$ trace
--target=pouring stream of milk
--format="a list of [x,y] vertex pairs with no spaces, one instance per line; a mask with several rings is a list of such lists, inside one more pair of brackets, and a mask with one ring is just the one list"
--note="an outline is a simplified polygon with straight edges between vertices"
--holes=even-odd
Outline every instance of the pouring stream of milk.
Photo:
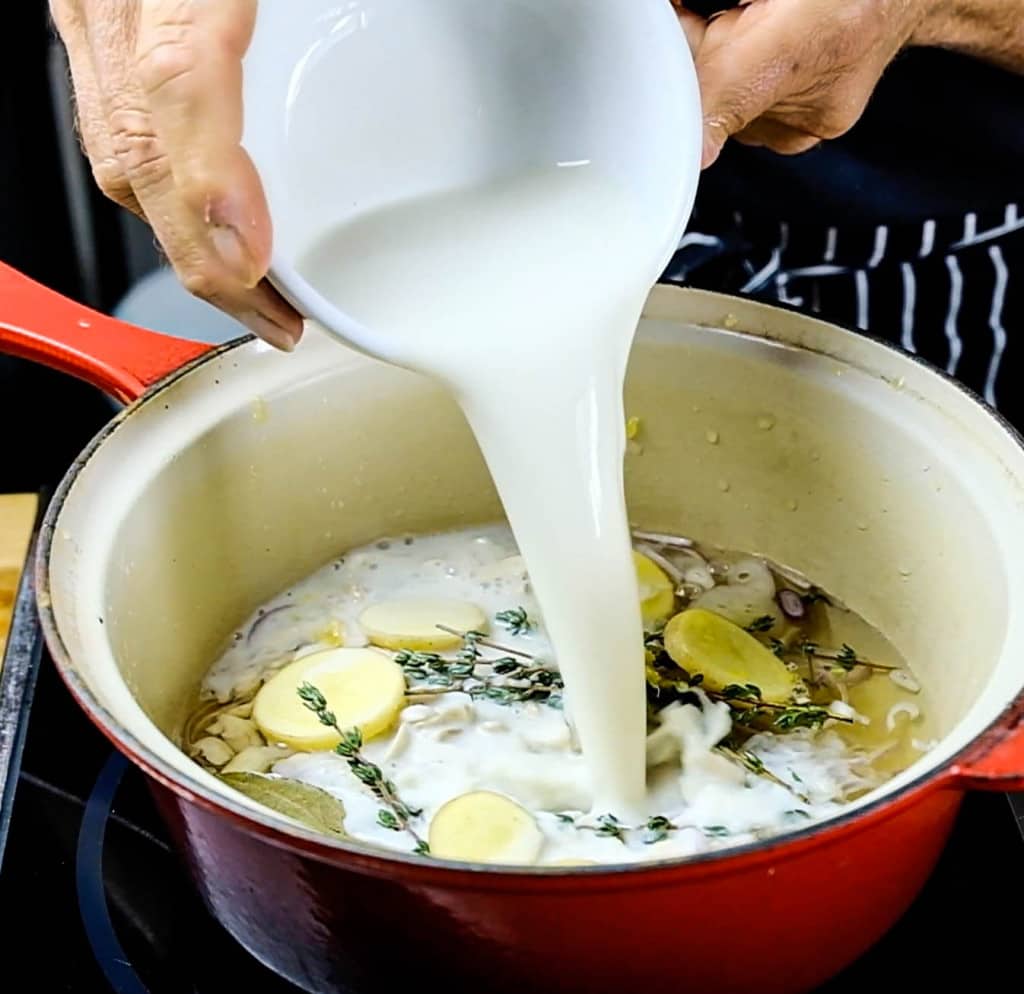
[[458,400],[483,452],[529,572],[566,686],[566,704],[592,777],[595,812],[640,813],[644,796],[646,715],[642,625],[623,490],[624,420],[622,389],[631,342],[654,274],[638,217],[626,193],[591,167],[552,169],[498,185],[431,196],[368,213],[335,230],[310,251],[300,269],[318,292],[395,343],[404,365],[440,379]]

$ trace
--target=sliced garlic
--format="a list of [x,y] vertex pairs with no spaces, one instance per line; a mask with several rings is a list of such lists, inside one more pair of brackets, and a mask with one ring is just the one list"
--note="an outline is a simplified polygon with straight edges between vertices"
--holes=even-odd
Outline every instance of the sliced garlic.
[[902,715],[906,715],[910,722],[917,721],[921,715],[921,710],[914,702],[902,701],[891,706],[886,716],[886,728],[890,733],[895,730],[898,718]]
[[889,679],[898,686],[911,693],[920,693],[921,687],[916,678],[907,670],[893,670],[889,672]]
[[219,736],[237,753],[254,746],[262,746],[264,742],[254,723],[250,720],[228,713],[223,713],[207,729],[209,734]]
[[292,754],[291,750],[278,746],[252,746],[240,752],[223,768],[222,772],[229,773],[237,772],[266,773],[272,768],[274,764],[286,758]]
[[233,758],[234,752],[222,739],[211,736],[206,736],[195,743],[191,750],[192,757],[201,757],[205,762],[214,767],[222,767]]
[[403,709],[401,716],[402,723],[407,724],[414,724],[421,723],[431,718],[434,714],[433,710],[428,706],[420,704],[414,704]]

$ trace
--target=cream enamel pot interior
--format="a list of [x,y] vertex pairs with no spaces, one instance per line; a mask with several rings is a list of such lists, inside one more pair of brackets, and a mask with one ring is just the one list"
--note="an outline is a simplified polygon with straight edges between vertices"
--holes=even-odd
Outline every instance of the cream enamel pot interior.
[[[635,524],[763,553],[806,572],[885,632],[913,664],[943,738],[913,767],[838,819],[772,842],[684,862],[639,868],[501,871],[433,864],[324,839],[251,805],[179,753],[174,741],[201,676],[233,629],[255,606],[347,548],[383,534],[444,528],[495,518],[501,509],[473,439],[453,401],[427,380],[347,350],[316,330],[287,358],[248,338],[214,351],[131,328],[75,305],[0,266],[0,347],[81,374],[123,398],[147,390],[102,432],[68,474],[47,515],[38,567],[41,615],[54,661],[75,696],[97,725],[148,774],[158,801],[204,898],[229,930],[261,959],[309,990],[343,990],[339,963],[357,975],[378,952],[364,935],[365,954],[347,948],[352,900],[371,924],[417,946],[413,918],[435,939],[462,942],[465,977],[501,956],[504,991],[532,976],[516,956],[551,938],[543,910],[585,896],[588,927],[615,923],[624,937],[600,943],[560,933],[561,962],[538,980],[542,989],[598,992],[653,978],[625,954],[630,912],[646,918],[647,902],[670,902],[678,921],[699,914],[699,903],[737,886],[779,902],[801,873],[829,872],[831,897],[856,915],[859,888],[890,887],[885,907],[822,944],[812,968],[787,961],[778,923],[762,922],[763,943],[746,938],[756,962],[791,971],[771,980],[739,962],[692,974],[690,990],[804,990],[839,968],[881,934],[918,890],[939,852],[964,789],[1024,789],[1024,572],[1024,450],[1009,426],[944,376],[882,344],[787,311],[714,294],[658,286],[652,293],[635,345],[627,388],[627,411],[643,420],[643,452],[627,456],[628,502]],[[703,941],[697,916],[681,951]],[[432,970],[429,949],[417,953],[420,972]],[[805,936],[820,930],[808,907]],[[863,853],[852,867],[842,853]],[[247,886],[244,915],[236,899]]]

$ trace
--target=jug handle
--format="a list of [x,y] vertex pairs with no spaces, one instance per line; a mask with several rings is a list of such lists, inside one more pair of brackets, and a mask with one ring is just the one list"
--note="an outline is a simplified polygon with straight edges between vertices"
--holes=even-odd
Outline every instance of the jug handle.
[[211,346],[139,328],[77,303],[36,282],[0,261],[0,352],[41,363],[84,380],[122,402],[129,402],[139,397],[153,384],[208,352]]

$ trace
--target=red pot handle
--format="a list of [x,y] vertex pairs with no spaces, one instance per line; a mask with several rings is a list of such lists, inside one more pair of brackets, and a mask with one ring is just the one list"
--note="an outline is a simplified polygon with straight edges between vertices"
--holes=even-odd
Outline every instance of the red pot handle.
[[208,351],[211,346],[142,329],[115,319],[77,303],[47,288],[0,262],[0,351],[41,363],[83,379],[123,402],[137,398],[152,384]]
[[956,786],[970,789],[997,790],[1008,792],[1024,791],[1024,695],[1020,696],[997,727],[982,737],[975,749],[951,770]]

